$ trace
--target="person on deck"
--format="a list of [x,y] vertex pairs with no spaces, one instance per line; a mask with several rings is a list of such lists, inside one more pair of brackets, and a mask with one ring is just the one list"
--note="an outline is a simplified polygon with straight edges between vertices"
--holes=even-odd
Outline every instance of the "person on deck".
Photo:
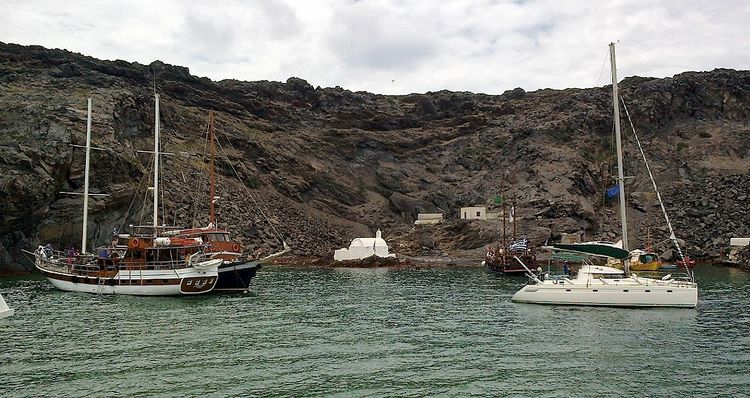
[[563,271],[564,275],[570,275],[570,268],[567,261],[564,261],[563,266]]

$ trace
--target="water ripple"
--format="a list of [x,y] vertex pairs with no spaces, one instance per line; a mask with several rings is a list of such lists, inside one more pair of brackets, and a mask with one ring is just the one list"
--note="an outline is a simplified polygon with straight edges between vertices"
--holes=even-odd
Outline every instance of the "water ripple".
[[510,303],[510,297],[524,280],[495,277],[477,269],[462,270],[312,269],[266,268],[256,277],[253,294],[180,298],[106,297],[58,292],[41,278],[0,280],[0,290],[16,311],[16,316],[0,321],[0,397],[49,396],[93,397],[100,396],[264,396],[418,397],[425,396],[469,397],[490,396],[742,396],[750,391],[750,315],[745,309],[750,300],[750,278],[745,272],[704,266],[699,271],[701,286],[698,310],[659,309],[643,310],[536,306]]

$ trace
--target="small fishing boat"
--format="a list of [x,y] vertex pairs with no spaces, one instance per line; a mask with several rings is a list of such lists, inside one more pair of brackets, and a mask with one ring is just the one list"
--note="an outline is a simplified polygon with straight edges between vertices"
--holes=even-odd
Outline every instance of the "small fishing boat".
[[5,301],[2,295],[0,293],[0,318],[10,317],[14,314],[14,310],[10,308],[9,307],[7,303]]
[[[657,254],[639,249],[636,249],[629,252],[629,269],[632,271],[657,271],[661,269],[663,265]],[[607,264],[608,266],[616,268],[623,268],[623,264],[622,259],[611,259]]]

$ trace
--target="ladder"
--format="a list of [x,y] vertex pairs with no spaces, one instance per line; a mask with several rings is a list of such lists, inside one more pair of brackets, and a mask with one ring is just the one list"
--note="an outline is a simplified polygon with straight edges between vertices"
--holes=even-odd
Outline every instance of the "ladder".
[[98,277],[97,290],[97,295],[101,294],[101,289],[106,283],[106,278],[100,276]]

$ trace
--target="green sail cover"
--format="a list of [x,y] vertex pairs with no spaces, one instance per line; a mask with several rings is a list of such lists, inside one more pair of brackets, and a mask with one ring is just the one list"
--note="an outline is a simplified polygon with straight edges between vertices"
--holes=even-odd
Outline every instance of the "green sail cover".
[[610,243],[598,242],[585,242],[581,243],[574,243],[568,244],[556,243],[552,246],[557,249],[590,255],[601,256],[622,260],[629,257],[629,252]]

